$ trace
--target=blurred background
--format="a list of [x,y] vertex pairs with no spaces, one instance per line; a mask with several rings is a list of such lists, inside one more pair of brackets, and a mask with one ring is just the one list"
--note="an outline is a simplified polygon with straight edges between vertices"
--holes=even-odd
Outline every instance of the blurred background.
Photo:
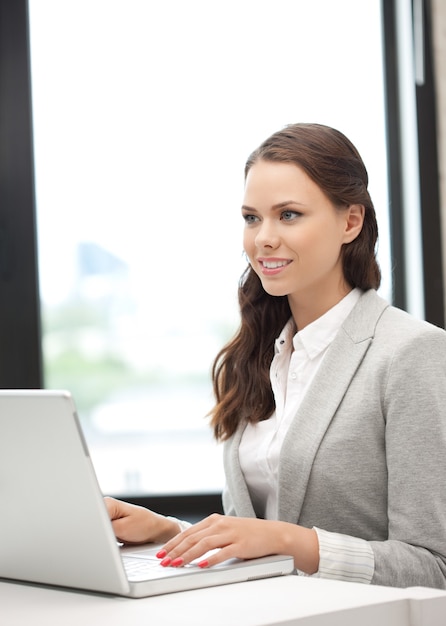
[[30,30],[38,245],[45,387],[70,389],[79,408],[103,491],[116,494],[220,491],[223,481],[220,447],[213,443],[206,416],[212,404],[209,372],[213,357],[238,327],[237,282],[243,269],[241,209],[244,159],[265,137],[288,123],[307,120],[336,126],[351,138],[360,150],[370,173],[370,190],[378,211],[381,230],[379,254],[384,276],[383,295],[390,297],[390,277],[386,154],[380,2],[375,1],[288,0],[211,3],[203,0],[159,2],[140,0],[30,0]]

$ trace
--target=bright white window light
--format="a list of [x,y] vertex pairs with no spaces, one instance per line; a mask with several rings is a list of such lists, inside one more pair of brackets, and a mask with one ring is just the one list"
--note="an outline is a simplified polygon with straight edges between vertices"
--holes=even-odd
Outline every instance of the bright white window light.
[[371,191],[382,227],[379,255],[384,277],[382,291],[387,298],[391,294],[380,0],[283,0],[191,1],[103,0],[30,0],[30,14],[40,277],[44,340],[45,385],[71,389],[77,402],[102,488],[109,494],[138,494],[210,492],[222,489],[221,448],[214,443],[205,416],[212,403],[209,369],[215,354],[238,326],[236,287],[243,268],[241,206],[245,158],[267,135],[290,122],[321,122],[339,128],[356,143],[369,169]]

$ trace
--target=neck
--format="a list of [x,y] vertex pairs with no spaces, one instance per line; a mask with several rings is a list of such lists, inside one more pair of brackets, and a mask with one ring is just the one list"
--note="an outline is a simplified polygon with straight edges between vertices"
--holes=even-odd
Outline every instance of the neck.
[[292,315],[295,323],[298,330],[301,330],[314,321],[319,318],[343,299],[346,295],[352,291],[351,286],[344,283],[331,293],[318,294],[307,294],[298,296],[294,294],[289,295],[288,299]]

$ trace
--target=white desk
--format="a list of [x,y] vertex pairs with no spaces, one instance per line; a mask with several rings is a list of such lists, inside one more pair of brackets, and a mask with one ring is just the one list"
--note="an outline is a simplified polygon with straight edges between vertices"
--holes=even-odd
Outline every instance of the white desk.
[[143,599],[129,599],[38,587],[29,585],[0,582],[0,625],[5,626],[95,626],[101,624],[112,626],[127,624],[134,626],[267,626],[275,625],[290,626],[446,626],[446,592],[424,588],[397,589],[292,576],[278,578],[234,584]]

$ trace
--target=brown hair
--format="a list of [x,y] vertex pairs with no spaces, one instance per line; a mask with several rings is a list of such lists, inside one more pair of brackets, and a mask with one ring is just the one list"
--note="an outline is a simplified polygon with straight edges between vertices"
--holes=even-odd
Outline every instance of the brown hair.
[[[355,146],[340,132],[330,127],[318,124],[295,124],[286,127],[265,140],[248,158],[245,168],[245,177],[253,164],[259,160],[293,163],[301,168],[320,187],[336,208],[342,210],[353,204],[363,205],[365,209],[364,222],[360,234],[351,242],[343,245],[342,256],[344,277],[351,286],[365,290],[379,287],[381,276],[375,253],[378,231],[375,212],[368,190],[368,173]],[[216,403],[210,414],[215,437],[223,441],[232,435],[241,421],[256,422],[270,418],[275,409],[274,399],[269,376],[270,365],[274,354],[274,342],[291,315],[287,296],[271,296],[265,292],[258,277],[249,265],[240,279],[238,294],[241,317],[241,324],[235,336],[218,354],[213,364],[212,375]]]

